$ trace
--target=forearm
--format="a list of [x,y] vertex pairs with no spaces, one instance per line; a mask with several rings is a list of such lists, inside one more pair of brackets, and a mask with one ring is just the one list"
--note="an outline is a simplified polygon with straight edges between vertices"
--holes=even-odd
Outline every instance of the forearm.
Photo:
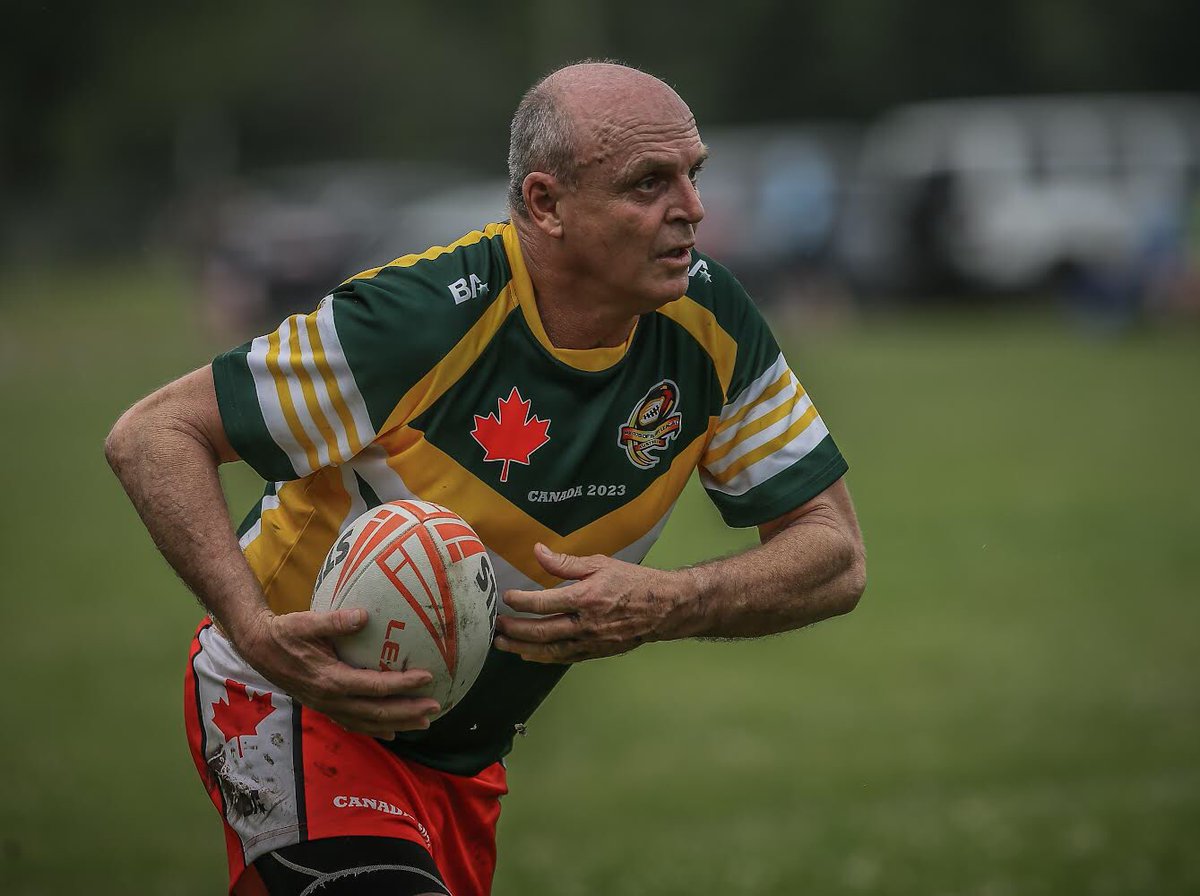
[[641,567],[603,555],[575,556],[554,552],[539,543],[533,551],[542,568],[559,579],[575,581],[563,587],[539,590],[508,590],[503,597],[509,608],[527,617],[503,616],[498,619],[495,646],[531,661],[564,663],[620,654],[646,642],[692,638],[736,638],[760,636],[798,628],[852,610],[865,588],[865,562],[862,540],[852,502],[844,481],[839,480],[809,502],[759,527],[765,543],[742,554],[673,572]]
[[219,459],[215,448],[190,424],[172,411],[168,399],[157,392],[128,411],[113,429],[105,443],[106,456],[164,558],[236,643],[243,631],[261,623],[268,611],[259,583],[243,557],[228,514],[217,471]]
[[853,610],[865,587],[865,560],[857,533],[818,510],[801,517],[762,544],[741,554],[678,571],[684,582],[684,598],[680,607],[682,637],[742,638],[759,636],[796,629]]
[[413,692],[430,684],[431,674],[424,670],[381,671],[352,668],[338,660],[332,642],[361,630],[368,620],[363,609],[272,614],[257,579],[242,554],[229,518],[217,471],[218,463],[237,459],[221,422],[211,370],[206,367],[169,384],[130,409],[114,427],[105,444],[106,456],[163,556],[214,617],[245,660],[275,686],[303,704],[323,712],[349,730],[391,740],[396,731],[427,729],[430,715],[440,710],[436,702]]

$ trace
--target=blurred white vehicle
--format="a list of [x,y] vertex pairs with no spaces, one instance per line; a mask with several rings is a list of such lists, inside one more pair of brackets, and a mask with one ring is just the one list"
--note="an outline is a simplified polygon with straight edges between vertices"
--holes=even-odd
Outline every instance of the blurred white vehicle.
[[869,289],[917,293],[989,290],[1007,292],[1037,289],[1063,273],[1116,274],[1137,266],[1148,242],[1173,218],[1182,215],[1200,168],[1200,104],[1191,98],[1129,95],[957,100],[902,106],[883,118],[865,137],[838,241],[840,259],[857,281]]

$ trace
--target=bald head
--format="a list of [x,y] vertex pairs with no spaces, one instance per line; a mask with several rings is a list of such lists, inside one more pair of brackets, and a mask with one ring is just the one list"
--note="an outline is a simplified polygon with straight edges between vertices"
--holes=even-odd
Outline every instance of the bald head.
[[512,119],[509,154],[509,199],[512,210],[523,217],[526,213],[522,184],[529,173],[536,171],[546,172],[568,187],[577,184],[582,167],[603,162],[614,139],[632,121],[666,108],[680,110],[690,118],[690,111],[675,91],[661,80],[642,71],[616,62],[588,62],[567,65],[541,79],[524,95]]
[[646,96],[668,97],[682,105],[682,101],[671,87],[658,78],[635,68],[618,63],[604,61],[600,62],[583,62],[563,67],[546,76],[532,90],[546,90],[558,96],[568,107],[577,109],[623,102]]

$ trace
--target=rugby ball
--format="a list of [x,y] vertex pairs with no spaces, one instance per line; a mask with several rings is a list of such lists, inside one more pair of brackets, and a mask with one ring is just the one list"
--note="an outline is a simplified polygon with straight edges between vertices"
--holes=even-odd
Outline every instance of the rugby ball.
[[444,715],[465,695],[480,673],[496,630],[497,586],[489,557],[479,537],[461,517],[441,505],[417,501],[391,501],[365,512],[338,536],[319,572],[313,592],[312,609],[319,612],[357,608],[366,609],[369,621],[362,631],[335,640],[335,649],[341,659],[354,667],[387,670],[425,669],[432,673],[434,681],[420,692],[437,700]]

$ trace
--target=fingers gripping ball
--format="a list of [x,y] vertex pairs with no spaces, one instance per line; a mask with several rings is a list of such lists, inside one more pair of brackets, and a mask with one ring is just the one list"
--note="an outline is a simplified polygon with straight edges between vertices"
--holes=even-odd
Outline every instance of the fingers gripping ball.
[[464,696],[479,675],[495,633],[497,590],[493,569],[481,540],[463,519],[443,506],[419,501],[391,501],[359,516],[337,539],[318,574],[312,601],[313,611],[362,608],[369,614],[366,628],[334,641],[339,658],[355,667],[388,670],[426,669],[432,673],[433,682],[421,693],[438,701],[444,714]]

